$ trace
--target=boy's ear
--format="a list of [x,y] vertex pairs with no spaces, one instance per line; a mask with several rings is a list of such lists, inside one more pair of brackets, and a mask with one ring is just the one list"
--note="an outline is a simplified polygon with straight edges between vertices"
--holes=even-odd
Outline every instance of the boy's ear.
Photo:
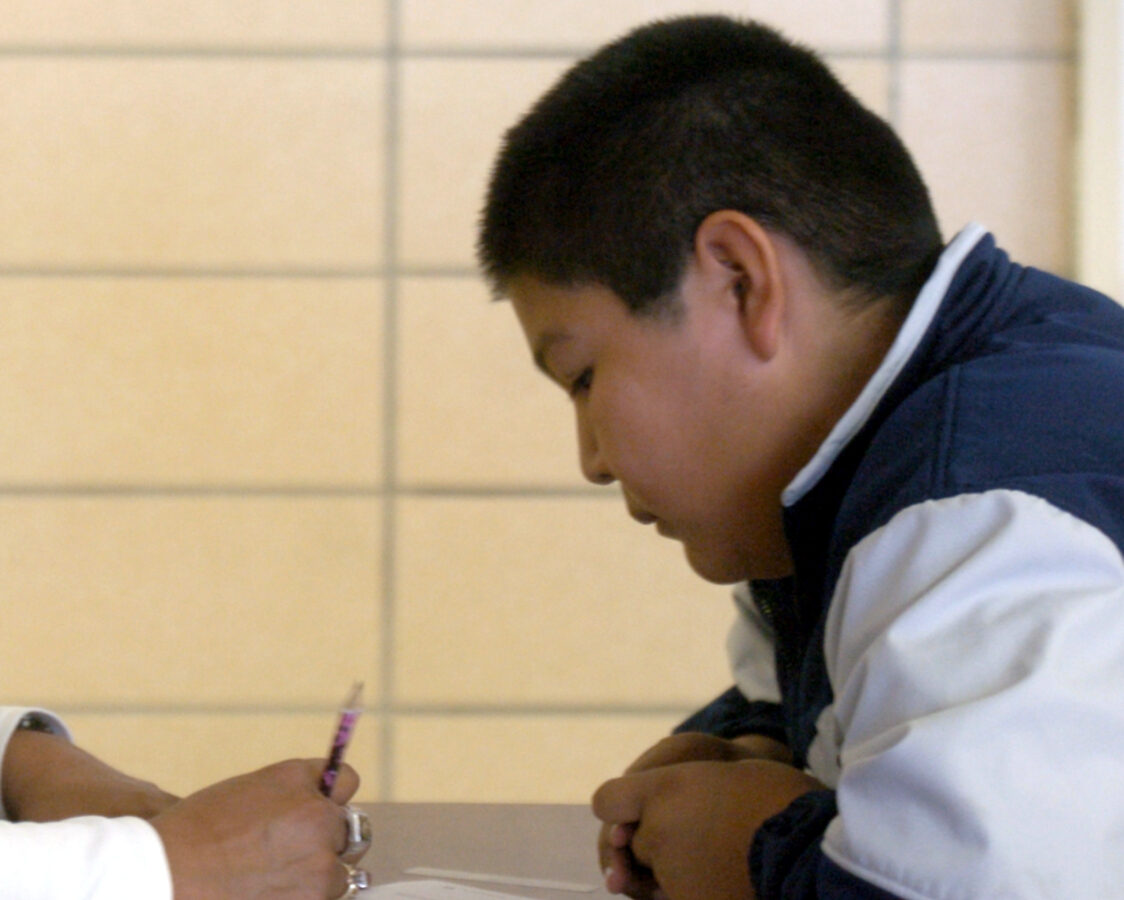
[[771,359],[777,351],[785,308],[784,281],[776,247],[772,237],[755,219],[733,210],[723,210],[710,214],[700,225],[695,234],[695,265],[709,292],[722,302],[734,304],[744,334],[754,352],[765,361]]

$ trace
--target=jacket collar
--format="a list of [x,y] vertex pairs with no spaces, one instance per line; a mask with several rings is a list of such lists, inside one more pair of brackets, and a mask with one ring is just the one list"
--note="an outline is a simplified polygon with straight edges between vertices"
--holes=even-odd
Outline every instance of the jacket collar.
[[908,315],[885,358],[852,405],[840,419],[812,458],[796,476],[782,494],[782,503],[786,508],[794,505],[810,491],[831,467],[843,449],[862,428],[915,352],[936,316],[954,278],[966,258],[987,233],[981,225],[971,223],[950,242],[941,255],[932,273],[920,291]]

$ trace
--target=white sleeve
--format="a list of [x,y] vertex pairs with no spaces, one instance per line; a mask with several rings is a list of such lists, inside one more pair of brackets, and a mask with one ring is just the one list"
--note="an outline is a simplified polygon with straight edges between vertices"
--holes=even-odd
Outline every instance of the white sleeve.
[[839,735],[838,815],[826,832],[823,851],[841,867],[903,898],[961,897],[1084,898],[1119,896],[1124,885],[1124,809],[1119,788],[1124,778],[1124,557],[1104,533],[1038,498],[1009,490],[927,502],[905,510],[854,548],[846,560],[827,625],[824,650],[835,695],[833,714]]
[[[90,816],[49,823],[0,821],[0,896],[6,900],[171,900],[173,895],[171,877],[162,843],[155,829],[143,819],[130,817],[108,818]],[[4,759],[8,741],[25,713],[36,712],[48,720],[55,732],[69,738],[69,732],[58,718],[44,711],[27,708],[4,707],[0,709],[0,762]]]
[[780,692],[774,662],[774,636],[772,630],[753,602],[749,584],[741,583],[733,591],[737,614],[727,636],[726,649],[734,680],[741,694],[749,700],[779,702]]
[[0,822],[0,895],[7,900],[172,900],[171,878],[162,844],[154,828],[142,819],[130,817],[115,818],[81,817],[52,823],[22,823]]

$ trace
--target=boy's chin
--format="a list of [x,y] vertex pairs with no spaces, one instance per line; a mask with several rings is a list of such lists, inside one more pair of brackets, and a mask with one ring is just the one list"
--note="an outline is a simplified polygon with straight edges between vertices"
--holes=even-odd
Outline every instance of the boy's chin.
[[729,547],[720,549],[710,545],[699,546],[684,542],[684,550],[689,566],[704,580],[717,584],[733,584],[754,580],[770,580],[779,579],[792,574],[791,561],[786,557],[774,560],[748,552],[743,549]]
[[714,548],[698,548],[685,543],[684,549],[688,564],[694,572],[706,581],[717,584],[734,584],[748,580],[747,569],[744,557],[736,557],[732,554],[725,554],[714,552]]

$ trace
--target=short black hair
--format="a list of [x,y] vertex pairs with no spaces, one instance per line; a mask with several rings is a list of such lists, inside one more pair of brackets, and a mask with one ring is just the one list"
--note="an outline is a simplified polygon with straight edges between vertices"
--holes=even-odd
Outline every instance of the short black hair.
[[605,285],[637,313],[666,309],[681,279],[699,225],[709,214],[722,209],[738,210],[797,242],[830,286],[866,301],[894,297],[910,303],[940,253],[941,238],[927,189],[906,148],[891,128],[850,94],[816,55],[762,24],[719,16],[688,16],[658,21],[638,28],[573,66],[506,135],[491,175],[478,240],[478,257],[494,294],[502,296],[515,278],[527,275],[562,286]]

